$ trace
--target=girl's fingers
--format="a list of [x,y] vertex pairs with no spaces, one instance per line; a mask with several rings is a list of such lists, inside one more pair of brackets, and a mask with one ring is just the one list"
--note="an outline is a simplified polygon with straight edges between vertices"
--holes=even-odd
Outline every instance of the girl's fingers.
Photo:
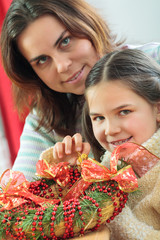
[[53,157],[54,159],[63,158],[64,154],[64,150],[65,146],[63,142],[58,142],[54,145],[53,152]]
[[69,155],[70,154],[71,154],[73,146],[73,141],[71,136],[68,135],[63,139],[64,147],[65,154]]
[[82,151],[83,142],[81,134],[77,133],[72,137],[74,143],[75,149],[75,151],[80,152]]
[[89,143],[88,142],[84,142],[83,145],[82,153],[84,153],[88,155],[89,155],[90,150],[91,148]]
[[62,161],[69,161],[74,159],[74,162],[77,157],[77,152],[84,153],[88,155],[90,151],[90,144],[85,142],[82,142],[82,138],[81,134],[77,133],[72,137],[68,135],[64,138],[62,142],[58,142],[54,145],[53,152],[53,158]]

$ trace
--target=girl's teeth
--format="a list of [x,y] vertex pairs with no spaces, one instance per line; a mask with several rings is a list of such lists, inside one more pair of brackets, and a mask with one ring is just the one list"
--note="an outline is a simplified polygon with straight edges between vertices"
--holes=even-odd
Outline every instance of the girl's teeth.
[[130,140],[130,138],[127,138],[129,139],[118,141],[119,142],[114,142],[111,144],[116,145],[120,145]]

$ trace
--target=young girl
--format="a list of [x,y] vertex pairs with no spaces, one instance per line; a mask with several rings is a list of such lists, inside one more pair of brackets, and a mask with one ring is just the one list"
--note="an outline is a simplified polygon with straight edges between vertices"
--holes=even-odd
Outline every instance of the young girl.
[[[101,154],[105,153],[102,157],[102,164],[109,166],[111,152],[118,146],[127,142],[133,142],[143,146],[156,156],[160,157],[160,131],[159,127],[160,119],[160,67],[151,59],[139,50],[124,50],[120,51],[115,51],[103,57],[92,69],[86,81],[86,92],[85,90],[86,102],[83,114],[83,125],[86,138],[90,143],[96,159],[99,159]],[[160,239],[160,173],[160,161],[143,175],[138,177],[139,189],[139,193],[131,194],[129,198],[128,203],[121,213],[112,221],[107,225],[110,229],[111,233],[111,240],[137,240]],[[88,146],[81,142],[79,135],[72,137],[66,137],[63,142],[54,147],[54,154],[60,156],[63,161],[67,154],[66,150],[71,153],[75,151],[75,145]],[[141,165],[139,161],[139,167],[146,167]]]

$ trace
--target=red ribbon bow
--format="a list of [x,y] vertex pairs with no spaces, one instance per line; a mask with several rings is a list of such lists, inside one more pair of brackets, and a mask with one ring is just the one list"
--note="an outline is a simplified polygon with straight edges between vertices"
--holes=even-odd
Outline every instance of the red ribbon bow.
[[3,193],[0,192],[0,205],[4,206],[0,209],[0,211],[3,211],[4,209],[9,210],[18,206],[28,201],[23,198],[29,199],[38,204],[45,207],[48,204],[54,204],[60,201],[56,200],[50,200],[39,197],[28,191],[30,183],[27,181],[23,173],[16,171],[14,171],[7,169],[2,175],[0,179],[0,182]]

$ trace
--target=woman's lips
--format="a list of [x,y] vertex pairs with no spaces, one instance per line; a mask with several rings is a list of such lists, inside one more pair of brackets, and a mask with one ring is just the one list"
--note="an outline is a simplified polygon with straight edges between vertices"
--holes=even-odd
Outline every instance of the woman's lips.
[[115,141],[110,142],[109,144],[111,144],[115,146],[117,146],[129,141],[132,137],[132,136],[126,139]]
[[67,83],[72,83],[76,82],[80,80],[82,76],[82,74],[84,67],[80,70],[80,71],[75,74],[73,75],[75,76],[73,76],[66,81],[64,82]]

